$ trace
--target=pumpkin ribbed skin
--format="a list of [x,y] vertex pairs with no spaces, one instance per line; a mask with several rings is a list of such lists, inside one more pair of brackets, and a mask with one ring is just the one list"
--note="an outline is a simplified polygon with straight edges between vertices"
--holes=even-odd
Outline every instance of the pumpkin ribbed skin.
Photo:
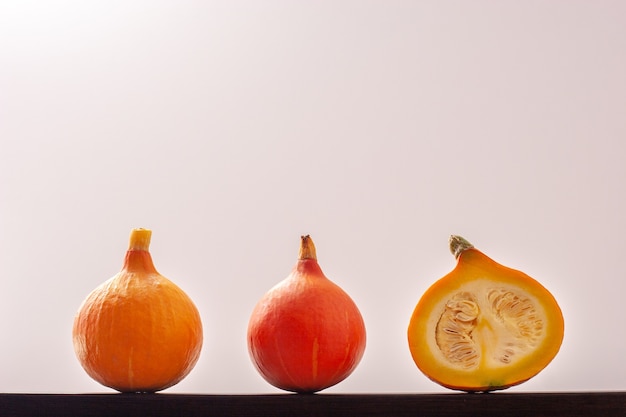
[[458,260],[455,269],[437,281],[423,294],[411,317],[408,329],[409,346],[413,359],[420,370],[433,381],[447,388],[471,392],[500,390],[522,383],[536,375],[550,363],[559,351],[564,335],[564,322],[561,310],[552,294],[536,280],[522,272],[499,264],[475,248],[463,238],[451,236],[451,250]]
[[145,229],[135,229],[131,234],[131,239],[122,270],[116,275],[92,291],[82,304],[75,318],[73,328],[73,340],[75,352],[79,361],[87,373],[97,382],[122,392],[156,392],[172,386],[181,381],[193,368],[199,357],[203,340],[202,324],[198,311],[191,299],[175,284],[157,272],[148,249],[151,232]]
[[327,278],[318,265],[312,240],[307,236],[303,236],[299,260],[289,276],[265,294],[253,310],[248,327],[248,347],[253,364],[264,379],[274,386],[284,390],[301,393],[317,392],[341,382],[351,374],[363,356],[366,340],[365,326],[361,315],[355,303],[342,289]]

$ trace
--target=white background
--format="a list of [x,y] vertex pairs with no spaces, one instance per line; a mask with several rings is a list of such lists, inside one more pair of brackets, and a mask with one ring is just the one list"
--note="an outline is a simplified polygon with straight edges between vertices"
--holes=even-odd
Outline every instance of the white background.
[[288,275],[296,260],[300,234],[312,234],[323,271],[355,299],[368,327],[368,345],[362,363],[348,379],[326,392],[446,392],[419,373],[409,354],[405,331],[413,308],[427,287],[455,266],[446,246],[449,234],[461,234],[494,259],[536,277],[557,297],[566,318],[566,335],[560,354],[543,372],[514,391],[617,390],[626,388],[625,268],[626,198],[626,2],[620,1],[199,1],[15,1],[0,2],[0,392],[110,392],[88,377],[75,358],[71,342],[72,317],[89,292],[120,269],[132,227],[153,229],[151,250],[157,269],[184,289],[198,305],[204,323],[205,343],[199,363],[187,378],[167,392],[228,393],[278,392],[257,374],[248,358],[245,335],[249,314],[261,294]]

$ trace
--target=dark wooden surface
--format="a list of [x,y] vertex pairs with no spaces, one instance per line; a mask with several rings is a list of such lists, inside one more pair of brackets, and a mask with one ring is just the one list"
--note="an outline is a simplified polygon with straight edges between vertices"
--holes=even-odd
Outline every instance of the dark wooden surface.
[[550,417],[563,416],[626,417],[626,392],[517,393],[466,394],[462,393],[438,394],[324,394],[302,395],[294,394],[238,395],[135,394],[80,394],[74,395],[52,394],[0,394],[0,416],[7,417],[43,416],[47,417],[94,416],[143,416],[158,417],[162,416],[209,417],[247,416],[282,417],[332,416],[351,417],[365,416],[378,417],[455,416],[489,417],[514,416]]

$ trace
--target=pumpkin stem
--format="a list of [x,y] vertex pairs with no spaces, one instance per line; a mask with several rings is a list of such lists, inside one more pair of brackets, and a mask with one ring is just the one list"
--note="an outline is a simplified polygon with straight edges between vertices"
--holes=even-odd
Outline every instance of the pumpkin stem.
[[449,245],[451,253],[458,259],[461,253],[467,250],[475,247],[469,241],[464,238],[460,236],[455,235],[451,235],[449,239]]
[[316,253],[316,249],[314,244],[312,240],[309,235],[301,236],[301,242],[298,259],[300,260],[309,259],[317,260]]
[[150,243],[151,237],[151,229],[136,228],[131,231],[130,239],[129,244],[129,250],[139,250],[148,251]]

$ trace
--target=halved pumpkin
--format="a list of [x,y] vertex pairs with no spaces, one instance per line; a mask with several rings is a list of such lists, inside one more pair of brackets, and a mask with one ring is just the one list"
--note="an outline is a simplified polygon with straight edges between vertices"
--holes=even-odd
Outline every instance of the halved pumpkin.
[[537,281],[524,273],[499,264],[476,249],[467,240],[453,235],[450,239],[450,248],[458,261],[454,270],[433,284],[424,294],[413,312],[408,329],[408,342],[413,359],[420,370],[433,381],[447,388],[471,392],[500,390],[519,384],[533,377],[548,365],[559,351],[564,335],[564,320],[561,310],[552,294]]

